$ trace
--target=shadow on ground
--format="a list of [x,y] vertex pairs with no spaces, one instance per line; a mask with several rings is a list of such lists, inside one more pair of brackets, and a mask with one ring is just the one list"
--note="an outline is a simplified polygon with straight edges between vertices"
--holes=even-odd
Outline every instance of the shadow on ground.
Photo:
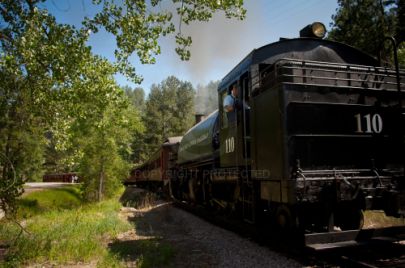
[[111,252],[126,262],[132,262],[141,267],[206,267],[213,266],[215,262],[213,257],[200,241],[189,235],[190,228],[193,228],[184,216],[184,212],[180,211],[169,203],[156,197],[151,197],[149,193],[136,188],[127,188],[119,201],[125,205],[132,204],[133,208],[124,207],[121,212],[126,216],[129,222],[133,224],[135,229],[119,236],[117,240],[110,244],[109,248]]

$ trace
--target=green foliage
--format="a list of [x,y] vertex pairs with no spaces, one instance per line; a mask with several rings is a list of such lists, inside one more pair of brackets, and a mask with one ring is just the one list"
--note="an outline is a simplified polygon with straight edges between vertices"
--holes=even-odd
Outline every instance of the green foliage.
[[15,197],[22,193],[22,186],[24,180],[39,180],[42,172],[43,152],[46,141],[43,134],[52,120],[52,111],[55,91],[53,89],[77,75],[77,61],[82,58],[77,54],[89,52],[83,45],[86,37],[80,32],[69,26],[56,24],[54,18],[45,11],[37,9],[35,6],[39,1],[18,2],[12,1],[3,1],[0,5],[0,13],[4,22],[0,31],[0,138],[0,165],[1,169],[0,206],[8,214],[13,214],[15,210]]
[[[358,48],[373,56],[377,57],[380,50],[380,46],[384,40],[384,36],[395,36],[398,23],[397,19],[398,7],[398,0],[357,0],[353,1],[349,0],[338,0],[338,8],[336,14],[332,16],[333,22],[331,24],[332,28],[329,33],[328,38],[336,41],[343,42]],[[384,50],[385,54],[389,56],[389,44],[387,43]]]
[[145,94],[144,90],[140,87],[137,87],[133,89],[127,86],[124,86],[123,89],[129,101],[138,111],[143,112],[145,108]]
[[130,143],[134,135],[143,129],[138,112],[123,99],[124,103],[118,103],[104,107],[104,111],[99,111],[91,120],[87,120],[83,122],[79,122],[78,134],[83,138],[79,138],[80,147],[82,148],[82,155],[80,165],[80,174],[83,179],[86,198],[89,200],[99,200],[104,196],[110,198],[121,184],[121,181],[127,177],[130,166],[126,159],[130,159],[131,152]]
[[174,136],[182,136],[192,125],[194,121],[194,91],[190,82],[183,82],[173,76],[170,76],[159,84],[153,84],[147,100],[145,113],[143,119],[146,129],[145,134],[145,138],[147,145],[146,151],[150,154],[154,152],[166,138]]
[[[47,171],[58,172],[81,170],[84,179],[86,196],[97,188],[98,200],[103,195],[110,195],[124,176],[128,167],[126,161],[144,157],[143,149],[132,154],[129,140],[135,137],[139,142],[143,128],[137,113],[131,110],[122,90],[115,84],[113,75],[120,71],[137,82],[141,80],[128,60],[135,52],[142,63],[155,63],[155,55],[160,54],[159,37],[177,32],[176,39],[180,47],[177,51],[185,60],[190,56],[187,48],[191,43],[191,38],[181,35],[181,27],[176,31],[173,22],[173,14],[167,9],[160,10],[160,0],[127,0],[117,3],[113,0],[93,0],[94,9],[100,10],[94,17],[85,19],[83,26],[78,29],[71,25],[57,23],[55,18],[42,6],[43,0],[17,1],[5,0],[0,2],[0,17],[2,24],[0,32],[0,207],[9,214],[15,213],[16,197],[21,194],[24,180],[40,180],[44,166]],[[150,130],[157,131],[147,137],[152,147],[161,142],[162,137],[182,134],[189,126],[192,94],[191,85],[182,84],[187,88],[178,90],[175,103],[170,96],[169,110],[162,129],[153,123]],[[244,19],[243,0],[211,1],[172,0],[172,4],[180,16],[180,20],[186,24],[192,21],[208,21],[214,12],[223,10],[226,16]],[[117,41],[116,62],[112,64],[105,59],[93,55],[87,43],[90,34],[96,32],[101,28],[114,35]],[[133,143],[138,147],[142,148],[143,142]],[[183,109],[175,109],[172,105],[177,105]]]
[[[160,267],[168,264],[174,255],[174,249],[169,245],[158,238],[152,237],[147,240],[115,240],[118,234],[133,228],[129,223],[121,220],[117,214],[121,206],[117,201],[117,196],[113,199],[94,204],[86,204],[78,197],[78,188],[73,186],[60,189],[51,189],[38,192],[32,192],[21,199],[22,206],[19,210],[19,215],[25,214],[26,218],[25,223],[26,232],[18,237],[20,230],[16,225],[3,220],[0,224],[0,241],[11,245],[3,262],[0,266],[13,267],[19,267],[25,265],[33,265],[44,264],[57,267],[79,263],[86,263],[97,264],[97,267],[125,267],[124,260],[136,258],[136,264],[140,267]],[[17,236],[18,240],[12,243]],[[60,200],[55,199],[59,196]]]
[[397,25],[396,34],[396,39],[400,42],[404,42],[405,40],[405,0],[397,0],[397,4],[398,8],[397,13],[397,22],[396,27]]
[[398,55],[399,64],[401,68],[405,68],[405,0],[398,0],[397,24],[396,35],[396,40],[397,38],[399,44]]
[[[228,0],[224,1],[212,0],[205,1],[183,0],[171,0],[171,6],[175,7],[172,9],[161,8],[161,0],[127,0],[123,1],[119,4],[112,0],[100,0],[92,2],[102,10],[96,14],[93,18],[87,18],[84,23],[85,29],[97,32],[101,27],[115,36],[118,49],[114,52],[117,60],[116,65],[119,71],[132,78],[134,82],[139,82],[143,79],[135,74],[135,69],[129,63],[129,59],[132,54],[136,53],[141,63],[155,63],[155,56],[161,53],[159,42],[160,37],[175,33],[176,42],[178,46],[176,50],[182,60],[188,60],[190,56],[189,48],[192,42],[191,37],[182,35],[181,30],[181,23],[188,24],[193,21],[209,21],[214,13],[218,11],[223,11],[227,18],[231,18],[244,19],[246,11],[243,7],[243,0]],[[180,25],[176,32],[174,24],[174,17],[170,10],[175,10],[180,20]]]
[[[137,131],[139,132],[134,133],[132,138],[131,147],[132,152],[127,159],[131,162],[142,162],[147,158],[144,151],[145,147],[143,132]],[[145,102],[145,94],[143,89],[139,87],[132,89],[126,85],[123,89],[129,101],[133,108],[140,112],[141,114],[144,113],[146,105]]]
[[168,265],[173,258],[175,254],[173,247],[157,238],[153,238],[147,240],[129,241],[126,243],[120,242],[112,243],[111,248],[112,253],[121,259],[125,259],[129,256],[137,256],[136,267],[147,268],[160,267],[164,267]]
[[61,210],[55,207],[55,209],[31,218],[26,221],[26,229],[29,233],[24,232],[14,243],[11,243],[16,237],[19,232],[19,228],[13,224],[7,222],[0,224],[0,241],[10,242],[11,246],[7,252],[5,265],[12,267],[19,267],[23,265],[46,262],[54,266],[60,266],[73,263],[98,261],[102,264],[109,264],[109,267],[120,266],[119,260],[112,255],[106,247],[106,242],[111,239],[118,235],[116,234],[129,230],[132,226],[118,218],[118,211],[121,206],[117,201],[109,200],[100,203],[84,206],[77,209],[67,210]]

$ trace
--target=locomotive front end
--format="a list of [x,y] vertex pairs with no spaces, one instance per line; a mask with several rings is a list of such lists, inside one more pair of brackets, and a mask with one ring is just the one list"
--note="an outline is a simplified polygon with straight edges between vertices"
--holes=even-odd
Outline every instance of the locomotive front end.
[[[405,110],[402,104],[405,93],[397,90],[394,70],[376,67],[313,62],[291,61],[278,62],[278,76],[281,81],[286,81],[284,85],[285,129],[287,158],[289,175],[294,184],[297,216],[305,228],[330,231],[337,227],[343,230],[363,228],[363,210],[383,210],[387,216],[402,217],[405,213],[404,142]],[[402,83],[400,87],[404,88],[405,76],[401,71]]]
[[405,71],[399,70],[400,84],[397,83],[397,72],[392,69],[378,66],[378,62],[373,58],[352,47],[340,43],[314,38],[300,38],[281,41],[262,48],[256,52],[257,57],[252,60],[259,63],[252,68],[252,101],[253,157],[252,166],[254,170],[268,170],[271,175],[267,178],[257,178],[260,182],[260,205],[276,222],[282,228],[296,227],[305,232],[332,232],[338,229],[343,230],[362,229],[364,221],[363,210],[383,210],[387,216],[401,217],[405,216],[405,178],[404,174],[405,130]]

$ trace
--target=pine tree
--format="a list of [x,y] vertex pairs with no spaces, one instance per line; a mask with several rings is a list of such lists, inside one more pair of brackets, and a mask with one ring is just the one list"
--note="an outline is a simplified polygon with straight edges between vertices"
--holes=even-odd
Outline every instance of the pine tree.
[[337,41],[349,44],[376,57],[378,56],[380,48],[385,36],[395,36],[395,30],[397,25],[397,21],[396,12],[397,14],[398,1],[386,0],[338,0],[338,8],[336,14],[332,16],[333,22],[331,24],[332,28],[327,38]]

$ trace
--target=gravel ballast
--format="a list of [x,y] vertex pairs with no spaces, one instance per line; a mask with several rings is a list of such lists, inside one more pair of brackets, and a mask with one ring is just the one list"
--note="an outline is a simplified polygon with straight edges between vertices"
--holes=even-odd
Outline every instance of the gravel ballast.
[[118,239],[145,239],[145,237],[159,237],[165,242],[171,245],[175,251],[175,255],[169,266],[178,267],[303,267],[298,262],[272,250],[240,236],[230,231],[223,229],[193,215],[185,211],[175,207],[170,203],[162,203],[152,206],[147,209],[137,209],[125,207],[121,210],[127,217],[135,222],[135,229],[129,237],[122,236]]

